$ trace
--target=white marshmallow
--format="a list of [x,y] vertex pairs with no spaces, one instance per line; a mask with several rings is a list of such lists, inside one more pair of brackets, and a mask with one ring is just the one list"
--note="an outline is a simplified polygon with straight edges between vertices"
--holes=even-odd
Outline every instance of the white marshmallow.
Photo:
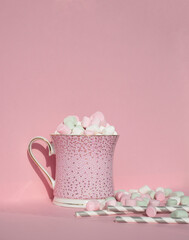
[[100,128],[96,125],[92,125],[86,128],[86,130],[88,130],[93,131],[96,135],[96,133],[100,133]]
[[100,124],[101,120],[99,118],[95,117],[93,118],[92,118],[90,123],[91,125],[95,125],[100,126]]
[[74,116],[69,116],[65,118],[64,119],[64,124],[68,122],[72,122],[75,126],[77,123],[77,118]]
[[84,129],[82,127],[78,126],[78,127],[73,128],[72,133],[72,135],[83,135],[84,133]]
[[105,127],[102,132],[104,135],[113,135],[113,134],[115,130],[116,129],[112,126],[107,126],[109,127]]
[[165,188],[159,187],[157,189],[156,187],[156,192],[160,191],[164,193],[165,190],[163,189]]
[[114,131],[113,135],[118,135],[116,131]]
[[68,121],[63,124],[65,125],[72,130],[75,126],[73,122],[72,121]]
[[76,125],[77,126],[82,126],[80,121],[78,121]]
[[149,186],[145,185],[146,186],[141,187],[139,190],[140,193],[145,194],[147,193],[151,190]]
[[138,193],[138,190],[136,189],[131,189],[130,188],[129,193]]
[[175,199],[177,201],[177,205],[179,205],[181,201],[181,198],[177,196],[173,196],[175,197],[171,197],[168,199]]

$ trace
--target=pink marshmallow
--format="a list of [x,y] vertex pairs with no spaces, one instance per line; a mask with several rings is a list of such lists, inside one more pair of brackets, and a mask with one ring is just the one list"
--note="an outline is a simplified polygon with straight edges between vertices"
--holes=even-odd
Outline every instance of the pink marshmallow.
[[136,200],[134,199],[127,199],[125,202],[125,206],[136,206]]
[[121,202],[123,206],[125,206],[126,200],[130,199],[130,194],[123,194],[121,197],[120,202]]
[[120,192],[122,191],[118,192],[117,192],[115,196],[116,200],[119,201],[120,201],[122,196],[124,193],[125,192]]
[[113,200],[110,200],[105,203],[105,207],[107,208],[109,206],[116,206],[116,202],[117,203],[115,199],[111,199]]
[[153,206],[154,207],[159,206],[160,205],[160,201],[152,199],[151,201],[150,199],[149,205]]
[[103,121],[105,119],[103,113],[101,112],[95,112],[95,113],[91,115],[91,119],[96,118],[100,119],[100,121]]
[[160,191],[157,191],[155,194],[155,199],[159,201],[163,201],[165,199],[165,195],[164,192]]
[[90,124],[90,118],[89,118],[85,116],[84,116],[81,122],[81,125],[85,128],[87,128]]
[[62,123],[60,123],[57,128],[57,132],[61,133],[59,134],[63,134],[67,135],[71,133],[71,129]]
[[95,117],[91,119],[90,124],[91,125],[95,125],[100,126],[100,124],[101,120],[99,118]]
[[89,211],[93,211],[101,209],[100,208],[100,203],[96,200],[91,200],[87,202],[86,206],[86,210]]
[[150,205],[150,206],[147,207],[146,211],[146,215],[149,217],[155,217],[157,212],[155,207]]
[[106,127],[107,122],[105,121],[107,120],[104,120],[100,122],[100,126]]

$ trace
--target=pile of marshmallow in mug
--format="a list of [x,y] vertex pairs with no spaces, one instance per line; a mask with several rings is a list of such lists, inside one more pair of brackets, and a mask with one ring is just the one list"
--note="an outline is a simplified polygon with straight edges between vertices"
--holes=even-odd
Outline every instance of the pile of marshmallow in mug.
[[80,120],[78,116],[69,116],[65,118],[64,118],[63,122],[59,124],[55,132],[55,134],[74,135],[117,135],[117,133],[115,130],[114,126],[112,126],[108,123],[106,121],[104,116],[102,112],[97,112],[93,114],[90,117],[84,116],[80,122]]
[[[173,192],[170,188],[165,188],[159,187],[155,190],[151,190],[149,186],[145,185],[139,189],[132,189],[128,191],[124,190],[119,190],[115,191],[114,197],[110,197],[106,199],[102,202],[95,200],[89,200],[86,205],[86,211],[76,212],[76,216],[80,217],[91,216],[105,216],[115,214],[120,214],[130,212],[135,212],[145,213],[146,218],[142,217],[139,222],[152,222],[159,221],[159,223],[167,221],[166,223],[189,223],[188,213],[189,211],[189,196],[185,196],[183,191],[177,191]],[[157,213],[166,213],[171,212],[170,218],[154,218]],[[134,217],[130,217],[129,221],[133,222],[139,220]],[[178,217],[179,219],[180,222],[178,222]]]

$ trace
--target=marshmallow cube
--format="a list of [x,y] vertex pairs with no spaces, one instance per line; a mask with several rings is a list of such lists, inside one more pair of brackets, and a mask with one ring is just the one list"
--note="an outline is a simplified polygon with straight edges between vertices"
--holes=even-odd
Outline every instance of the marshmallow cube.
[[177,192],[174,192],[169,196],[173,197],[177,196],[180,197],[184,196],[184,192],[180,191],[175,191]]
[[100,122],[101,122],[99,118],[95,117],[92,119],[91,120],[90,124],[93,125],[95,125],[100,126]]
[[126,200],[130,199],[130,194],[123,194],[120,200],[120,201],[124,207],[126,204]]
[[164,189],[165,197],[168,197],[172,192],[173,191],[169,188],[166,188]]
[[130,194],[125,191],[127,190],[121,189],[114,191],[114,195],[118,192],[123,192],[128,194]]
[[156,192],[160,191],[163,192],[164,192],[164,188],[162,187],[158,187],[157,189],[156,187]]
[[70,128],[62,123],[58,125],[57,130],[58,133],[67,135],[71,133],[71,132]]
[[97,111],[98,112],[94,112],[96,113],[92,114],[90,118],[91,118],[91,121],[93,118],[97,118],[101,120],[99,121],[104,121],[105,120],[104,116],[102,112]]
[[160,205],[160,201],[153,199],[151,201],[150,199],[149,205],[156,207]]
[[151,189],[146,185],[142,187],[139,189],[139,192],[143,194],[144,194],[148,193]]
[[95,211],[100,209],[100,203],[96,200],[91,200],[87,202],[86,206],[86,210],[89,211]]
[[88,130],[91,131],[93,131],[96,135],[96,133],[100,133],[100,128],[96,125],[92,125],[86,128],[87,132]]
[[109,127],[105,127],[102,132],[104,135],[113,135],[115,131],[115,128],[112,126],[107,126]]
[[136,200],[134,199],[127,199],[125,202],[125,206],[136,206]]
[[76,126],[78,127],[73,128],[72,133],[72,135],[80,135],[84,134],[84,129],[80,126]]
[[181,204],[184,205],[189,205],[189,196],[182,196],[181,199]]
[[124,194],[124,192],[117,192],[115,195],[116,200],[119,201],[121,200],[121,198]]
[[129,193],[134,193],[135,191],[135,193],[139,191],[136,189],[131,189],[130,188]]
[[149,217],[155,217],[157,212],[155,207],[153,206],[148,206],[146,210],[146,215]]
[[134,198],[140,197],[140,194],[135,192],[131,194],[131,199],[136,199]]
[[142,206],[147,207],[148,206],[148,202],[144,200],[141,201],[139,200],[137,201],[136,202],[137,207],[138,206]]
[[175,199],[177,201],[177,205],[179,205],[181,201],[181,198],[176,196],[175,197],[171,197],[168,199]]
[[84,116],[81,122],[81,125],[85,128],[89,127],[90,123],[90,118],[85,116]]
[[154,199],[155,195],[156,192],[152,190],[148,192],[149,196],[153,199]]
[[115,198],[107,201],[106,201],[105,205],[107,209],[108,206],[116,206],[117,202]]
[[159,201],[163,201],[165,199],[165,195],[164,192],[160,191],[159,191],[155,193],[155,199]]
[[170,215],[170,217],[175,218],[188,218],[188,213],[184,210],[180,209],[182,210],[177,210],[173,211]]
[[177,200],[175,199],[168,199],[166,203],[166,206],[176,206],[177,204]]

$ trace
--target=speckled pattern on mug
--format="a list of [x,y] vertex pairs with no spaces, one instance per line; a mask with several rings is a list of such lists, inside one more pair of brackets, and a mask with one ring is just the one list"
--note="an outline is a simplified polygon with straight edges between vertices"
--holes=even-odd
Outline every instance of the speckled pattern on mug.
[[52,135],[53,140],[56,154],[56,182],[54,192],[54,196],[58,198],[79,199],[102,199],[113,195],[114,191],[113,187],[112,164],[115,146],[119,136],[115,135],[107,136],[84,136],[62,135]]

